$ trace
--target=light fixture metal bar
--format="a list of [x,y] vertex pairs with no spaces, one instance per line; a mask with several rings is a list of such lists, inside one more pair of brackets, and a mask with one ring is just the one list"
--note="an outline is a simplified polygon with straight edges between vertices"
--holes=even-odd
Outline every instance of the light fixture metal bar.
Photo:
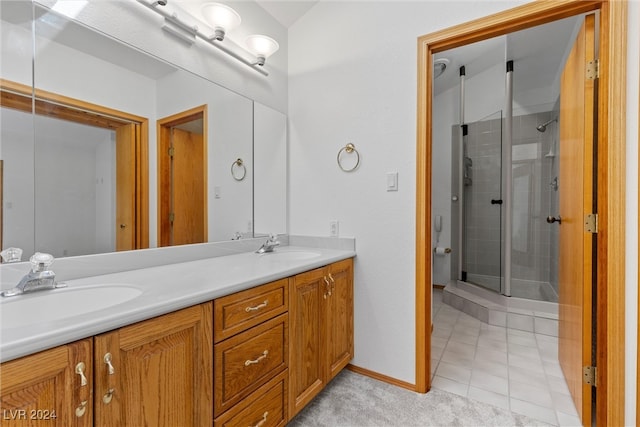
[[242,63],[246,65],[265,76],[269,76],[269,73],[255,62],[250,61],[223,45],[200,31],[197,26],[191,26],[183,21],[175,14],[171,14],[144,0],[135,0],[148,8],[164,17],[166,21],[170,22],[193,35],[198,37],[209,44],[215,47]]

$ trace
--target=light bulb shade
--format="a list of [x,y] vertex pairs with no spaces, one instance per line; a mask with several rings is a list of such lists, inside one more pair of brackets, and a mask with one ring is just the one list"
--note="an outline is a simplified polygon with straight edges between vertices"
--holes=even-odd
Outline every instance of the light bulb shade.
[[241,21],[240,15],[234,10],[228,6],[218,3],[206,3],[202,6],[201,10],[204,17],[215,29],[222,29],[224,33],[230,31],[240,25]]
[[276,52],[279,48],[279,44],[273,39],[267,36],[261,35],[251,35],[246,38],[245,42],[247,47],[249,51],[258,57],[266,58]]

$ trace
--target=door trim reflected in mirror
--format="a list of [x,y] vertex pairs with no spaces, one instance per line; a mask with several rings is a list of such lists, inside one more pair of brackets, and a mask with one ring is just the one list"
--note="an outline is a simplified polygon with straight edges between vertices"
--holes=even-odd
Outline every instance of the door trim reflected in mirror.
[[157,120],[158,156],[158,247],[187,244],[204,243],[208,241],[207,174],[208,166],[207,143],[208,139],[207,126],[207,105],[203,105]]
[[119,192],[117,196],[116,219],[114,226],[116,238],[115,246],[117,251],[149,248],[148,133],[148,119],[99,105],[68,97],[4,79],[0,79],[0,105],[7,108],[86,125],[115,131],[117,152],[116,179]]

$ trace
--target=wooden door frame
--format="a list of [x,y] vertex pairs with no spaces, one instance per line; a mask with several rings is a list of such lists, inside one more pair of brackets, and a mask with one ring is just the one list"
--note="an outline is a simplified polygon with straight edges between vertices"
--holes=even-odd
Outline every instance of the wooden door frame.
[[165,172],[169,167],[166,156],[164,155],[166,151],[164,138],[164,133],[167,128],[191,121],[196,117],[201,116],[203,121],[202,129],[203,133],[203,167],[204,193],[203,197],[204,215],[204,229],[205,242],[208,241],[208,153],[208,106],[205,104],[162,118],[157,121],[157,170],[158,194],[157,198],[158,208],[157,234],[158,238],[158,247],[169,246],[169,244],[164,244],[164,237],[167,232],[168,226],[168,219],[169,209],[163,198],[164,194],[167,190],[163,179]]
[[96,104],[35,88],[31,86],[0,78],[0,105],[29,113],[37,114],[97,127],[114,130],[123,126],[134,124],[139,128],[139,134],[135,142],[135,235],[135,242],[134,249],[149,248],[149,189],[148,150],[148,119],[146,118]]
[[625,287],[625,164],[627,1],[601,1],[559,0],[553,2],[537,1],[420,37],[418,43],[416,216],[416,392],[426,392],[430,389],[431,315],[431,293],[432,139],[433,54],[453,48],[575,15],[600,10],[599,48],[600,70],[598,102],[598,175],[597,180],[599,227],[597,238],[597,317],[597,391],[596,414],[597,425],[624,425]]

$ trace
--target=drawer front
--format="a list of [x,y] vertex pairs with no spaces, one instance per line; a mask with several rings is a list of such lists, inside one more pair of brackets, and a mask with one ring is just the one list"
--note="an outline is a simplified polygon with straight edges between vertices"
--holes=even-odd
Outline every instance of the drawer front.
[[216,417],[246,397],[277,374],[286,369],[288,362],[288,314],[283,314],[251,329],[215,345],[214,350],[214,380],[215,384],[214,401],[214,411]]
[[270,427],[275,427],[284,426],[287,422],[287,400],[288,370],[285,370],[255,392],[221,416],[215,419],[214,427],[245,427],[249,426]]
[[244,331],[271,318],[288,311],[288,283],[287,278],[214,300],[214,341],[219,342],[236,334]]

